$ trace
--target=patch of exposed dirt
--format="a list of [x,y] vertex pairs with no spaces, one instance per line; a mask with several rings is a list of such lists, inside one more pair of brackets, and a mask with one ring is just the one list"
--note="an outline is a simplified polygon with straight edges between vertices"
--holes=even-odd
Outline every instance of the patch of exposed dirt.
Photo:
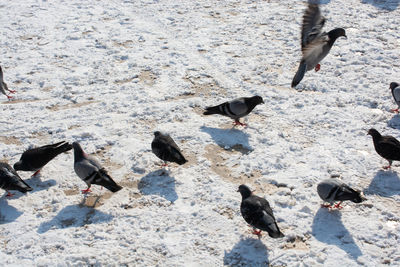
[[101,101],[84,101],[86,102],[76,103],[72,103],[64,105],[60,105],[56,104],[57,105],[46,106],[47,109],[54,111],[64,110],[66,109],[79,108],[83,106],[89,105],[91,104],[98,103]]
[[149,70],[143,70],[139,75],[138,77],[141,83],[146,84],[144,85],[152,86],[154,85],[157,78],[157,75],[151,71]]
[[284,244],[282,248],[285,249],[289,250],[290,249],[303,250],[307,251],[309,250],[309,246],[306,242],[307,239],[303,237],[297,236],[294,238],[288,239],[288,243]]
[[22,145],[22,142],[17,138],[13,136],[0,136],[0,143],[6,144],[8,145],[13,144],[18,145]]

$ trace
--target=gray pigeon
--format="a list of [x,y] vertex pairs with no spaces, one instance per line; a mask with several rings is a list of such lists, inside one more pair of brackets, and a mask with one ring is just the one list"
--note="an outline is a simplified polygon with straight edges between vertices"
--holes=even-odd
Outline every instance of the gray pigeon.
[[[277,224],[271,208],[267,200],[263,198],[257,196],[253,194],[249,187],[245,185],[240,185],[238,191],[242,195],[242,200],[240,208],[241,213],[243,217],[248,224],[253,227],[253,234],[257,235],[260,239],[261,235],[261,230],[267,231],[270,237],[275,238],[279,238],[284,237]],[[258,231],[255,229],[261,229]]]
[[360,194],[360,192],[355,190],[343,183],[336,179],[332,178],[331,179],[327,179],[318,184],[317,189],[318,194],[323,201],[330,204],[324,204],[321,206],[331,208],[335,201],[340,201],[333,206],[339,209],[343,208],[340,205],[342,201],[349,200],[355,203],[360,203],[366,199]]
[[[154,133],[154,138],[151,144],[152,152],[159,158],[165,162],[168,161],[170,162],[174,162],[180,165],[182,165],[187,162],[187,161],[182,154],[179,148],[172,138],[167,134],[162,134],[161,132],[157,131],[155,132]],[[164,166],[168,165],[165,163]]]
[[207,107],[203,115],[208,115],[217,114],[229,117],[235,120],[234,123],[236,125],[246,126],[246,124],[240,122],[239,119],[247,115],[258,105],[264,102],[261,96],[254,96],[252,97],[244,97],[236,99],[231,101],[225,102],[216,106]]
[[72,145],[74,150],[74,169],[77,175],[86,183],[88,187],[86,190],[82,190],[83,193],[87,193],[91,191],[90,188],[92,184],[100,185],[105,187],[112,192],[116,192],[122,189],[122,187],[116,184],[113,180],[108,174],[106,170],[103,168],[98,160],[92,156],[88,155],[84,153],[79,143],[75,141]]
[[14,169],[17,171],[32,171],[36,172],[31,176],[37,175],[46,164],[60,154],[64,152],[68,151],[72,149],[72,145],[67,142],[63,141],[58,143],[39,147],[26,150],[21,156],[20,160],[14,164]]
[[7,95],[6,91],[9,91],[11,93],[15,93],[16,91],[8,89],[8,87],[6,83],[4,82],[3,77],[3,73],[1,65],[0,67],[0,92],[7,96],[8,99],[10,99],[13,97],[8,95]]
[[398,106],[398,108],[390,110],[393,112],[399,113],[400,101],[400,85],[398,83],[394,82],[393,81],[390,85],[390,90],[391,88],[392,95],[395,101]]
[[4,162],[0,162],[0,188],[1,188],[7,191],[7,196],[12,196],[12,194],[7,190],[16,190],[26,194],[27,191],[31,191],[33,190],[29,185],[24,182],[12,167],[8,164]]
[[323,60],[327,55],[332,47],[337,38],[342,36],[347,38],[344,28],[337,28],[328,32],[321,32],[325,22],[325,18],[321,14],[318,4],[308,4],[308,7],[304,14],[303,19],[301,38],[302,58],[298,69],[292,81],[291,87],[294,87],[300,83],[304,76],[306,71],[312,70],[319,71],[320,67],[319,62]]

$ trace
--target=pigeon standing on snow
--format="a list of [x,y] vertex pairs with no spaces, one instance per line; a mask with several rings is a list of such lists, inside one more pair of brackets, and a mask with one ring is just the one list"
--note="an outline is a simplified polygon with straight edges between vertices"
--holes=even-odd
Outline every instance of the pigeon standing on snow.
[[367,134],[372,136],[375,149],[378,154],[389,162],[389,165],[382,168],[386,169],[391,168],[392,163],[394,160],[399,161],[400,161],[400,142],[395,138],[391,136],[382,136],[378,131],[374,129],[370,129]]
[[113,180],[108,174],[106,170],[103,168],[98,160],[92,156],[85,154],[78,142],[74,142],[72,145],[74,149],[74,169],[77,175],[87,184],[88,188],[82,191],[82,193],[87,193],[91,191],[90,188],[92,184],[95,184],[103,186],[112,192],[116,192],[122,189],[122,187],[116,184]]
[[340,201],[333,206],[339,209],[343,208],[340,205],[342,201],[349,200],[355,203],[360,203],[366,199],[362,197],[360,192],[353,189],[345,184],[341,182],[336,179],[327,179],[318,184],[317,189],[318,194],[322,200],[329,203],[328,205],[323,204],[322,206],[331,208],[331,207],[335,201]]
[[172,138],[169,135],[165,134],[165,135],[158,131],[157,131],[155,132],[154,133],[154,138],[151,144],[152,152],[159,158],[165,162],[164,166],[167,166],[166,161],[173,162],[178,163],[176,164],[182,165],[187,162],[187,161],[182,154],[179,148]]
[[0,188],[1,188],[7,191],[7,196],[12,196],[12,194],[7,190],[16,190],[26,194],[27,191],[31,191],[33,190],[29,185],[24,182],[16,172],[9,164],[2,162],[0,162]]
[[244,97],[236,99],[231,101],[225,102],[217,106],[207,107],[203,115],[208,115],[217,114],[229,117],[235,120],[234,123],[236,125],[246,126],[246,124],[240,122],[239,119],[247,115],[258,105],[264,102],[261,96],[254,96],[252,97]]
[[390,110],[393,112],[399,113],[400,101],[400,85],[398,83],[394,82],[393,81],[390,85],[390,87],[393,97],[395,101],[398,106],[398,108]]
[[327,33],[325,32],[321,32],[325,22],[325,18],[321,14],[318,4],[309,4],[307,9],[304,14],[302,27],[301,38],[302,58],[298,69],[292,81],[291,87],[294,87],[300,83],[304,76],[306,71],[312,70],[319,71],[320,67],[319,62],[325,57],[326,57],[337,38],[342,36],[347,38],[344,28],[337,28],[332,30]]
[[20,160],[14,164],[14,169],[17,171],[32,171],[36,172],[31,176],[37,175],[46,164],[60,154],[64,152],[68,151],[72,149],[72,145],[67,142],[63,141],[58,143],[30,149],[26,150],[21,156]]
[[0,67],[0,92],[7,96],[8,99],[10,99],[13,97],[8,95],[7,95],[6,91],[9,91],[11,93],[15,93],[16,91],[8,89],[8,87],[6,83],[4,82],[3,77],[3,73],[1,65]]
[[[240,185],[238,191],[242,195],[242,200],[240,208],[241,213],[246,222],[252,226],[254,230],[253,234],[257,235],[260,239],[261,235],[261,230],[267,231],[270,237],[275,238],[279,238],[284,237],[283,233],[280,231],[275,219],[273,212],[267,200],[263,198],[257,196],[253,194],[249,187],[245,185]],[[258,231],[255,229],[261,229]]]

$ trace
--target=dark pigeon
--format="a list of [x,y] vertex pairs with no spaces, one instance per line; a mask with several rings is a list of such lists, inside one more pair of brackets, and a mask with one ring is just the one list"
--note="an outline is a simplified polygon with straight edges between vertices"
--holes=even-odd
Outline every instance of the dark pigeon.
[[207,107],[205,112],[202,114],[206,115],[210,115],[217,114],[229,117],[235,120],[233,124],[238,125],[245,126],[246,124],[240,122],[239,119],[247,115],[258,105],[264,102],[261,96],[254,96],[252,97],[244,97],[240,98],[217,105],[218,106]]
[[78,142],[73,142],[74,154],[74,169],[77,175],[87,184],[88,188],[82,191],[83,193],[87,193],[91,191],[90,188],[92,184],[95,184],[103,186],[112,192],[116,192],[122,189],[122,187],[116,184],[112,178],[108,175],[107,171],[103,168],[98,160],[92,156],[85,154]]
[[60,154],[64,152],[68,151],[72,149],[72,145],[67,142],[63,141],[58,143],[30,149],[26,150],[21,156],[20,160],[14,164],[14,169],[18,171],[34,171],[33,176],[37,175],[46,164]]
[[355,190],[343,183],[336,179],[327,179],[318,184],[317,189],[318,194],[323,201],[329,203],[329,205],[322,205],[323,207],[327,207],[331,208],[335,201],[340,201],[333,206],[336,208],[342,208],[340,205],[342,201],[349,200],[355,203],[360,203],[366,199],[361,196],[360,192]]
[[399,113],[400,101],[400,85],[398,83],[394,82],[393,81],[390,85],[390,90],[391,88],[392,95],[395,101],[398,106],[398,108],[390,110],[393,112]]
[[[238,191],[242,196],[242,200],[240,208],[241,213],[243,217],[248,224],[254,228],[253,234],[255,234],[261,237],[261,231],[267,231],[270,237],[275,238],[279,238],[284,237],[283,233],[280,231],[275,219],[273,212],[267,200],[263,198],[257,196],[253,194],[249,187],[245,185],[240,185]],[[256,229],[261,229],[257,232]]]
[[8,99],[10,99],[13,97],[8,95],[7,95],[6,91],[9,91],[11,93],[15,93],[16,91],[8,89],[8,87],[6,83],[4,82],[3,77],[3,73],[1,65],[0,67],[0,92],[7,96]]
[[24,182],[12,167],[8,164],[4,162],[0,162],[0,187],[8,192],[7,196],[12,196],[12,194],[7,190],[16,190],[20,192],[25,193],[28,191],[32,191],[33,190],[29,185]]
[[367,134],[372,136],[375,149],[378,154],[389,162],[389,165],[382,168],[386,169],[391,168],[392,162],[395,161],[400,161],[400,142],[395,138],[391,136],[382,136],[378,131],[374,129],[370,129]]
[[321,14],[318,4],[308,4],[308,7],[303,16],[303,20],[301,38],[302,58],[298,69],[292,81],[291,87],[297,86],[303,78],[306,72],[313,69],[317,72],[320,68],[320,62],[326,57],[337,38],[342,36],[347,38],[344,28],[337,28],[332,30],[327,33],[322,31],[325,22],[325,18]]
[[[152,152],[159,158],[165,162],[170,162],[174,162],[180,165],[184,165],[187,161],[182,154],[179,148],[172,138],[168,135],[157,131],[155,132],[154,133],[154,138],[151,144]],[[164,164],[166,167],[166,163]]]

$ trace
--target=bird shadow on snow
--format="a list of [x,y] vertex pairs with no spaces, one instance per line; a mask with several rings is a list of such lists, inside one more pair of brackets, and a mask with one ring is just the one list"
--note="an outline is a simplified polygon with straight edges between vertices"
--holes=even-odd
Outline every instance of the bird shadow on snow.
[[[42,181],[40,175],[35,175],[37,176],[32,176],[29,178],[24,180],[29,186],[33,188],[34,189],[26,194],[29,194],[30,194],[44,190],[47,190],[49,187],[54,186],[58,183],[54,180],[53,179]],[[19,198],[25,194],[17,194],[19,195],[16,195],[12,198]]]
[[150,173],[141,178],[138,184],[138,188],[141,194],[148,195],[157,195],[162,197],[171,202],[177,201],[178,197],[175,188],[175,180],[173,176],[172,178],[167,171],[163,170],[158,170]]
[[268,254],[268,250],[264,243],[263,244],[261,240],[253,238],[248,238],[244,239],[242,238],[232,249],[231,251],[225,251],[224,256],[224,265],[231,266],[269,266]]
[[400,115],[398,114],[394,115],[387,123],[388,127],[392,127],[391,128],[400,130]]
[[321,207],[316,214],[313,221],[312,228],[312,235],[318,240],[327,244],[331,244],[336,246],[342,249],[349,255],[355,259],[362,255],[360,248],[355,244],[354,240],[348,231],[344,226],[341,220],[341,213],[336,210],[332,212],[328,211],[328,209]]
[[249,135],[246,133],[234,128],[228,129],[222,129],[203,126],[200,129],[210,135],[216,144],[222,148],[225,149],[229,148],[230,149],[239,151],[243,154],[247,154],[253,150],[249,144]]
[[0,198],[0,224],[4,224],[9,223],[17,219],[22,213],[15,208],[9,205],[7,200],[4,196],[3,198]]
[[308,0],[308,3],[313,4],[326,4],[330,3],[330,0]]
[[393,11],[399,6],[400,0],[362,0],[361,3],[366,4],[370,4],[378,8],[390,11]]
[[374,195],[374,194],[385,197],[389,197],[391,196],[400,194],[400,179],[397,173],[393,171],[389,171],[379,170],[371,181],[370,185],[364,191],[365,194],[370,195]]
[[52,229],[61,229],[71,227],[81,227],[85,225],[112,221],[113,216],[97,210],[95,208],[84,205],[86,197],[81,204],[76,204],[65,207],[52,219],[49,221],[41,223],[37,231],[40,234],[44,233]]

